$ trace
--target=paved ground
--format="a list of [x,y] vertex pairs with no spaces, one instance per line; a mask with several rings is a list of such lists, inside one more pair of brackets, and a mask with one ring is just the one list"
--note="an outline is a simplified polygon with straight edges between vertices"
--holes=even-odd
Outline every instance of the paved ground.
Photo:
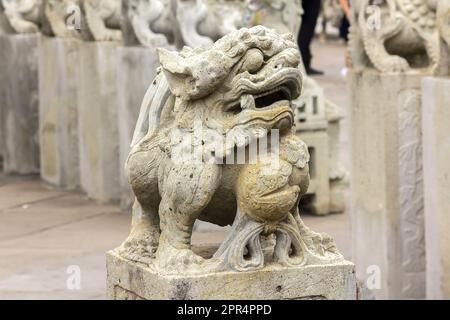
[[[37,177],[11,177],[0,174],[0,299],[104,299],[106,277],[104,252],[120,244],[129,231],[130,219],[129,215],[120,212],[118,206],[110,204],[99,204],[89,200],[83,194],[53,190],[43,186]],[[314,66],[326,71],[326,75],[317,79],[324,88],[329,98],[345,108],[347,101],[345,79],[339,74],[344,60],[344,46],[336,44],[318,44],[314,46]],[[339,247],[346,257],[350,259],[350,235],[349,218],[347,213],[325,217],[305,216],[304,221],[315,231],[326,232],[334,236]],[[218,243],[225,237],[226,230],[214,232],[197,232],[194,236],[193,243]],[[74,265],[80,267],[81,275],[81,290],[67,290],[68,268]],[[348,143],[346,132],[347,123],[345,120],[342,138],[343,148],[342,157],[344,164],[348,164]]]

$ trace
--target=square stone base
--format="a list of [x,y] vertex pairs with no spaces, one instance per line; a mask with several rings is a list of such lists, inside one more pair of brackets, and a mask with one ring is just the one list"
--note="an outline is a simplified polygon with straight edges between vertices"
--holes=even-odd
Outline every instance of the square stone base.
[[107,255],[107,295],[109,299],[124,300],[164,300],[168,299],[179,300],[239,300],[243,299],[258,300],[279,300],[324,299],[355,300],[357,295],[357,289],[354,265],[349,262],[324,266],[309,266],[293,268],[284,268],[269,266],[261,270],[248,272],[224,272],[190,276],[164,276],[157,273],[150,267],[127,260],[118,255],[115,251],[109,251]]

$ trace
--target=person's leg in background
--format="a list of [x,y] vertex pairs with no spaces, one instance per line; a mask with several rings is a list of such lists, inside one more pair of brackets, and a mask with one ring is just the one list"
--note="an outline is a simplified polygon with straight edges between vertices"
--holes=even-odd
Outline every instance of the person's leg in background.
[[347,18],[345,14],[342,19],[342,20],[339,31],[340,37],[346,41],[347,43],[348,41],[348,37],[350,24],[348,19]]
[[[350,1],[348,0],[340,0],[340,4],[344,14],[340,28],[340,37],[344,39],[347,43],[348,42],[348,38],[350,25],[351,14],[350,5]],[[345,66],[340,73],[344,76],[346,76],[349,68],[351,67],[351,63],[348,51],[348,46],[346,49],[345,62]]]
[[323,74],[323,72],[316,70],[311,67],[311,63],[312,57],[310,46],[314,36],[317,22],[321,7],[321,0],[304,0],[302,1],[304,13],[302,19],[302,23],[299,34],[298,39],[298,43],[307,74],[312,75],[318,75]]

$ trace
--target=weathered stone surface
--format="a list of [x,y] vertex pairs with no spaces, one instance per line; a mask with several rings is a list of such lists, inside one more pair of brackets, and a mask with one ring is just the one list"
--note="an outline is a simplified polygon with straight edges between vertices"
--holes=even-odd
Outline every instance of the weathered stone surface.
[[90,33],[90,37],[95,41],[109,41],[118,42],[122,41],[122,33],[120,29],[122,1],[120,0],[80,0],[83,13],[86,20],[87,33]]
[[119,47],[117,50],[117,66],[118,70],[117,87],[118,126],[119,130],[120,154],[121,208],[125,211],[130,211],[134,200],[134,196],[124,171],[125,163],[131,148],[131,144],[135,127],[139,114],[140,106],[147,89],[152,82],[156,75],[156,71],[159,64],[157,53],[155,49],[140,47]]
[[24,34],[37,33],[41,25],[41,11],[43,0],[14,1],[1,0],[2,4],[0,9],[4,9],[4,14],[10,28],[10,31],[20,34]]
[[77,102],[78,98],[77,80],[80,68],[79,49],[81,42],[77,40],[42,37],[40,43],[40,52],[39,63],[40,67],[39,82],[40,95],[39,104],[40,123],[39,127],[40,147],[41,177],[44,181],[55,186],[68,189],[74,189],[78,187],[80,178],[79,169],[78,122]]
[[40,29],[42,33],[48,36],[54,36],[58,38],[69,38],[81,40],[85,31],[85,27],[84,18],[81,14],[81,10],[82,0],[45,0],[43,8],[44,24],[43,28]]
[[[309,212],[320,215],[325,215],[331,213],[339,213],[345,211],[345,205],[344,194],[348,186],[348,175],[339,158],[340,152],[340,122],[343,117],[341,109],[330,101],[326,99],[323,89],[311,77],[307,77],[303,80],[305,84],[302,95],[294,102],[296,129],[298,135],[306,142],[309,147],[311,152],[313,152],[310,163],[311,174],[313,175],[310,187],[307,192],[308,198],[304,203],[310,208]],[[319,166],[320,171],[316,170]],[[319,164],[315,164],[316,160]]]
[[374,8],[372,1],[356,1],[352,4],[353,18],[354,23],[351,29],[349,47],[353,65],[357,69],[372,66],[382,72],[400,72],[414,69],[427,68],[429,72],[438,66],[438,42],[436,22],[437,1],[405,0],[380,1]]
[[[320,173],[312,181],[307,193],[308,197],[301,200],[309,207],[311,213],[321,215],[344,212],[345,205],[343,195],[348,185],[348,174],[339,161],[340,147],[339,137],[341,114],[340,108],[328,100],[323,90],[315,80],[310,77],[304,76],[302,95],[292,103],[296,112],[296,130],[301,138],[305,133],[307,138],[311,137],[307,144],[315,143],[314,149],[317,156],[311,158],[310,167],[316,167],[315,160],[320,161]],[[247,2],[242,10],[244,24],[248,26],[261,25],[272,28],[281,33],[292,33],[297,38],[301,23],[303,11],[301,1],[265,1]],[[328,141],[324,141],[324,134],[328,134]],[[303,62],[300,67],[304,73]],[[239,6],[235,1],[234,6]],[[328,174],[328,179],[324,178]],[[320,130],[324,132],[316,132]]]
[[[301,0],[295,0],[285,1],[246,1],[244,5],[243,14],[244,27],[249,27],[258,25],[262,25],[276,30],[281,33],[291,33],[295,36],[297,36],[301,26],[303,11]],[[234,1],[235,5],[241,5],[238,1]]]
[[[331,236],[314,232],[307,228],[300,216],[298,202],[308,189],[310,156],[306,144],[295,134],[292,102],[301,94],[303,79],[300,67],[300,55],[292,35],[281,35],[262,26],[233,32],[219,40],[212,46],[173,52],[163,49],[158,50],[161,65],[143,100],[126,165],[126,172],[136,198],[133,208],[132,230],[124,243],[111,254],[108,264],[111,297],[116,299],[135,298],[173,298],[182,297],[205,298],[210,297],[231,299],[250,295],[260,298],[275,287],[280,293],[287,282],[291,285],[290,292],[277,298],[321,297],[332,298],[356,298],[356,284],[352,265],[345,261]],[[231,225],[231,230],[221,245],[207,256],[202,256],[192,248],[192,229],[197,219],[223,226]],[[237,292],[236,288],[223,289],[221,284],[244,282],[242,287],[249,291],[250,283],[257,284],[248,292]],[[304,284],[314,278],[310,286],[294,288],[291,283]],[[199,286],[188,293],[179,286],[183,283],[191,287]],[[141,284],[140,289],[134,285],[116,286],[127,281]],[[320,286],[324,284],[331,287],[324,292]],[[270,145],[262,143],[270,137]],[[341,269],[344,264],[352,270]],[[143,267],[146,271],[135,271]]]
[[427,262],[426,267],[427,299],[450,299],[450,232],[450,203],[449,199],[450,181],[450,137],[449,133],[450,123],[450,78],[425,78],[422,83],[423,107],[422,113],[423,135],[423,151],[425,211],[426,258]]
[[0,3],[0,34],[9,33],[10,33],[13,31],[11,27],[8,22],[6,15],[5,15],[3,6],[1,0]]
[[351,101],[351,153],[352,161],[351,198],[352,228],[354,247],[353,258],[357,267],[358,276],[363,279],[369,275],[365,272],[368,267],[374,265],[381,269],[381,288],[374,291],[378,298],[425,298],[425,256],[423,195],[421,101],[421,79],[424,75],[418,72],[382,74],[374,70],[366,70],[362,72],[352,71],[350,75]]
[[[3,93],[0,86],[0,169],[2,167],[3,159],[4,139],[2,125],[3,125],[3,121],[1,120],[3,117],[3,103],[4,105],[2,94],[3,96]],[[2,35],[6,33],[8,27],[9,27],[5,16],[3,7],[0,0],[0,35]],[[0,80],[1,82],[1,77]]]
[[262,271],[244,272],[232,272],[214,273],[195,276],[163,276],[150,267],[132,262],[123,258],[114,251],[109,251],[107,255],[107,295],[109,299],[132,300],[174,299],[179,300],[202,299],[233,300],[258,300],[283,299],[292,300],[327,299],[356,300],[357,288],[354,267],[352,263],[344,261],[336,264],[323,266],[311,265],[302,267],[284,268],[275,266]]
[[330,192],[329,163],[329,156],[328,152],[329,148],[329,141],[327,133],[324,129],[317,131],[309,131],[299,132],[298,136],[305,142],[308,147],[309,152],[311,156],[310,163],[310,175],[311,179],[307,194],[311,197],[306,203],[312,213],[319,215],[326,215],[330,213]]
[[78,82],[78,107],[80,170],[80,181],[82,189],[92,198],[101,201],[118,200],[120,196],[119,144],[117,112],[117,61],[116,56],[117,44],[104,42],[92,42],[83,44],[80,48],[80,66]]
[[[3,126],[3,122],[0,120],[0,168],[4,167],[3,166],[4,142],[4,136],[2,126]],[[0,118],[1,120],[3,116],[3,109],[2,100],[0,97]],[[1,91],[0,89],[0,93],[1,95]]]
[[446,77],[450,76],[450,25],[448,22],[450,18],[450,0],[441,0],[437,2],[437,9],[436,20],[438,32],[439,33],[438,48],[439,52],[437,65],[433,73],[438,76],[442,76]]
[[184,44],[193,48],[204,45],[210,45],[223,36],[240,28],[242,22],[243,8],[242,4],[237,1],[198,0],[174,0],[172,3],[172,8],[179,39],[176,39],[177,45],[181,47]]
[[2,124],[0,127],[2,131],[0,135],[3,142],[4,171],[7,173],[30,174],[39,172],[38,118],[38,35],[5,35],[0,35],[0,104],[2,111],[0,120]]
[[132,46],[141,45],[145,47],[154,48],[162,46],[167,46],[168,42],[174,42],[175,26],[173,22],[172,8],[170,0],[130,0],[128,1],[122,1],[122,28],[124,44],[127,46]]

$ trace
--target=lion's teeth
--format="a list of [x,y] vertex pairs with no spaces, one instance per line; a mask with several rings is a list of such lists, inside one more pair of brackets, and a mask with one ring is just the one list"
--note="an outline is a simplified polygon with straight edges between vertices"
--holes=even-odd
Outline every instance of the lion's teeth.
[[266,136],[267,134],[267,130],[264,128],[254,128],[253,131],[255,138],[260,139]]
[[244,94],[243,96],[242,94],[240,101],[241,107],[243,110],[246,109],[254,109],[256,108],[255,99],[253,95],[249,94]]

